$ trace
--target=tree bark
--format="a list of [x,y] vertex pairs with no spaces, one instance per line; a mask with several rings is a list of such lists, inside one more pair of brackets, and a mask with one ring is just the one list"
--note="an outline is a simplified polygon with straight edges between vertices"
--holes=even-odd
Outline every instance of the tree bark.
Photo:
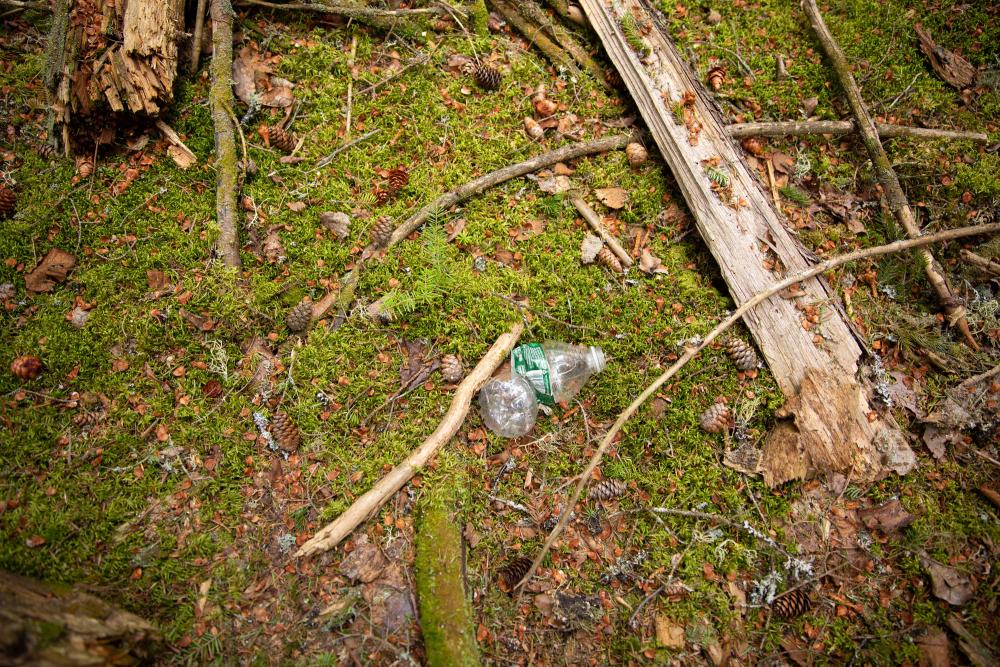
[[210,92],[211,113],[215,130],[217,185],[217,223],[219,227],[219,236],[217,240],[217,251],[226,266],[238,268],[241,264],[239,249],[236,195],[238,180],[238,163],[233,116],[232,66],[233,60],[232,37],[233,10],[229,0],[211,0],[211,14],[213,33],[212,81]]
[[147,664],[162,650],[161,638],[158,631],[144,619],[113,606],[93,596],[68,587],[52,585],[0,571],[0,663],[65,666]]
[[[887,154],[879,139],[878,130],[863,100],[846,58],[827,27],[814,0],[802,0],[802,5],[823,48],[832,65],[858,124],[858,131],[871,159],[877,177],[884,190],[890,209],[909,237],[916,238],[921,232]],[[919,252],[926,275],[950,324],[959,328],[970,347],[979,351],[979,346],[972,335],[965,314],[965,309],[948,284],[942,271],[929,250],[924,249]]]

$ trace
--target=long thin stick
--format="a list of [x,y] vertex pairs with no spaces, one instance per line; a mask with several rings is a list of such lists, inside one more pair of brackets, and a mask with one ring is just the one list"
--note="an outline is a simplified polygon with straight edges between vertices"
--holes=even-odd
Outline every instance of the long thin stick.
[[619,416],[604,436],[598,448],[581,474],[571,497],[564,507],[558,523],[549,535],[531,567],[517,586],[521,587],[529,581],[556,540],[568,523],[573,509],[605,453],[623,426],[652,395],[703,349],[752,309],[788,287],[821,274],[831,269],[858,260],[902,251],[952,239],[1000,232],[1000,223],[948,230],[917,238],[897,241],[889,244],[861,250],[830,259],[780,281],[749,299],[709,333],[699,344],[688,348],[680,358],[641,393]]
[[[264,0],[238,0],[238,5],[250,5],[282,10],[296,10],[313,11],[319,13],[335,14],[349,18],[400,18],[417,15],[450,15],[449,9],[442,6],[436,6],[407,9],[382,9],[360,5],[339,5],[335,3],[325,3],[311,2],[303,3],[291,2],[287,3],[271,2]],[[466,15],[464,11],[450,8],[465,19]]]
[[633,259],[617,240],[603,224],[595,211],[580,197],[572,197],[570,201],[591,227],[595,231],[618,258],[624,266],[631,267],[634,263]]
[[234,105],[232,87],[232,26],[234,14],[230,0],[211,0],[211,14],[213,33],[213,54],[211,66],[212,79],[210,91],[211,113],[215,130],[217,185],[217,223],[220,229],[217,241],[217,250],[227,266],[238,268],[241,264],[238,237],[236,195],[238,177],[235,129],[230,113]]
[[345,130],[345,141],[349,143],[351,139],[352,125],[353,95],[354,73],[353,73],[357,48],[357,35],[352,35],[350,54],[348,60],[348,75],[347,104]]
[[501,335],[476,366],[459,385],[455,392],[451,405],[435,431],[404,461],[394,468],[368,491],[359,498],[342,514],[300,547],[295,554],[296,558],[323,552],[335,546],[376,511],[429,461],[436,452],[452,438],[461,426],[470,408],[473,397],[489,379],[496,368],[500,366],[520,337],[524,329],[523,323],[516,323],[507,334]]
[[196,11],[195,24],[193,36],[191,56],[191,72],[197,72],[200,60],[202,45],[202,39],[204,27],[204,21],[208,0],[198,0]]
[[[842,121],[799,121],[738,123],[725,126],[726,131],[731,137],[740,138],[752,136],[775,137],[830,134],[835,135],[846,135],[857,131],[856,122],[849,120]],[[883,139],[905,137],[917,139],[942,139],[965,140],[987,143],[989,139],[987,134],[979,132],[933,129],[877,123],[876,127],[879,136]]]
[[[826,25],[814,0],[802,0],[802,6],[808,16],[814,30],[837,75],[858,124],[858,131],[871,159],[878,180],[884,190],[889,206],[897,220],[911,239],[920,236],[920,229],[887,154],[879,139],[877,128],[863,100],[845,56]],[[934,290],[949,322],[959,328],[971,348],[978,351],[979,345],[972,336],[965,314],[965,310],[951,289],[929,250],[924,248],[921,252],[925,273]]]

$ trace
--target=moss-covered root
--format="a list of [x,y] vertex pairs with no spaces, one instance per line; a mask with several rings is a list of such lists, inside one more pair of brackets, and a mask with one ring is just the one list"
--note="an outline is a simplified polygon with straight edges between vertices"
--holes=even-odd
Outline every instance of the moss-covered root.
[[420,618],[428,664],[432,667],[475,666],[480,664],[470,605],[464,591],[461,568],[462,554],[461,536],[458,527],[440,494],[434,494],[425,503],[419,524],[416,540],[416,582],[420,608]]

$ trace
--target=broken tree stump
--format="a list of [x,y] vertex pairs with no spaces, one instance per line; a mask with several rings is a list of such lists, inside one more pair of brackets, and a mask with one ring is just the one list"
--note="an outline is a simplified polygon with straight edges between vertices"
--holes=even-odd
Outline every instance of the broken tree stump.
[[[127,2],[100,2],[96,0],[58,0],[55,6],[48,51],[45,80],[53,116],[52,131],[66,144],[74,127],[82,128],[90,120],[99,120],[105,111],[156,116],[173,101],[173,87],[178,65],[178,42],[184,35],[184,0],[131,0]],[[88,132],[102,129],[89,127]]]
[[[634,100],[693,213],[699,233],[714,256],[735,301],[740,305],[785,276],[810,267],[809,254],[784,226],[779,214],[730,137],[718,110],[644,0],[628,0],[609,6],[600,0],[583,0],[582,6]],[[913,456],[896,424],[871,411],[863,385],[855,379],[862,350],[828,285],[820,279],[810,279],[783,299],[772,299],[747,314],[744,319],[786,398],[786,419],[776,425],[765,444],[760,469],[769,486],[834,471],[850,472],[853,479],[875,479],[890,470],[903,471]]]
[[0,571],[0,664],[58,665],[68,667],[79,665],[116,665],[149,664],[162,649],[162,641],[159,633],[150,623],[135,615],[107,603],[94,596],[66,586],[59,586]]

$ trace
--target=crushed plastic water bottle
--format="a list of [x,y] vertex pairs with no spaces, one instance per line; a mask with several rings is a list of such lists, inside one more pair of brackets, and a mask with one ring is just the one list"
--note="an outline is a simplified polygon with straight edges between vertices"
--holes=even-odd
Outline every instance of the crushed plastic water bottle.
[[573,399],[591,376],[602,371],[606,364],[604,352],[598,347],[573,345],[554,341],[547,341],[541,344],[532,343],[516,347],[511,354],[512,375],[508,378],[492,379],[481,391],[479,397],[480,412],[487,427],[501,437],[512,438],[526,435],[534,426],[541,403],[550,406]]
[[479,395],[480,412],[485,425],[492,431],[501,437],[514,438],[527,434],[534,426],[539,408],[539,404],[532,385],[524,378],[518,375],[513,375],[508,378],[494,378],[483,387]]
[[515,348],[511,355],[511,366],[514,374],[522,376],[528,380],[534,388],[540,402],[551,406],[557,403],[572,400],[591,376],[601,372],[606,367],[606,357],[601,347],[581,346],[553,341],[547,341],[541,344],[531,343]]

